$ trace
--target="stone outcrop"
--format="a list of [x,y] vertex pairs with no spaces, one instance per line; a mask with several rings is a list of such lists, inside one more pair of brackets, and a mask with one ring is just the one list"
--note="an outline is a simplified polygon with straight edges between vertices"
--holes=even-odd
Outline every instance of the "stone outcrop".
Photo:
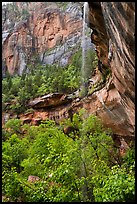
[[50,94],[37,98],[33,100],[29,101],[28,105],[29,107],[37,109],[38,108],[50,108],[59,106],[63,104],[67,104],[65,103],[72,101],[72,99],[67,97],[67,95],[59,93],[53,93],[51,94]]
[[28,177],[28,182],[29,182],[33,183],[39,181],[41,179],[37,176],[33,176],[31,175],[29,176]]

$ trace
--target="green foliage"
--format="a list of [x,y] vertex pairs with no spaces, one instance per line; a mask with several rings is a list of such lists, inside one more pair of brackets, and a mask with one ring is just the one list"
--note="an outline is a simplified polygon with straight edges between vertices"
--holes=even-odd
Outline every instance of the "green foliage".
[[82,85],[79,93],[79,97],[82,98],[86,96],[88,92],[88,87],[87,87],[83,85]]
[[66,7],[67,9],[68,3],[66,2],[57,2],[55,3],[59,6],[58,7],[65,11]]
[[3,183],[2,181],[2,187],[3,193],[13,201],[17,201],[20,196],[21,196],[22,192],[22,186],[21,186],[19,181],[18,180],[18,174],[15,167],[12,167],[10,171],[9,172],[7,171],[3,171],[2,179]]
[[9,139],[4,142],[2,146],[3,154],[3,158],[5,158],[5,163],[3,164],[7,165],[6,163],[7,161],[7,157],[11,163],[8,162],[8,166],[9,164],[10,166],[11,167],[16,167],[17,171],[20,172],[21,170],[21,165],[20,167],[21,161],[23,161],[27,155],[27,150],[28,140],[27,142],[26,138],[22,139],[22,140],[18,138],[19,137],[15,134],[13,134]]
[[[85,82],[88,81],[88,80],[92,75],[94,71],[97,66],[97,59],[96,52],[93,50],[90,49],[86,51],[85,62],[85,64],[83,72],[84,76],[81,76],[85,78],[84,79]],[[82,75],[82,50],[80,47],[79,51],[78,51],[73,55],[71,60],[71,64],[78,69],[79,69],[79,70]]]
[[[19,120],[12,119],[7,122],[6,127],[2,133],[6,136],[2,146],[3,159],[2,166],[2,180],[3,178],[2,188],[3,194],[8,197],[13,201],[32,202],[99,202],[115,202],[120,201],[125,202],[130,201],[134,201],[135,181],[134,170],[134,152],[129,149],[129,150],[123,159],[120,165],[116,162],[118,156],[111,137],[111,131],[105,129],[98,118],[93,115],[89,115],[83,108],[76,114],[74,114],[72,120],[68,119],[63,121],[57,127],[54,121],[50,120],[45,120],[38,126],[30,126],[27,124],[22,125]],[[75,131],[70,132],[69,135],[65,135],[62,130],[62,128],[68,125],[74,127]],[[29,175],[39,176],[40,180],[34,183],[31,183],[27,181]]]
[[79,47],[78,51],[75,53],[74,54],[71,58],[71,64],[78,69],[79,69],[79,72],[82,66],[82,49]]
[[18,133],[21,131],[21,120],[17,119],[10,119],[10,121],[9,119],[5,125],[5,128],[8,129],[10,129],[10,132],[11,134]]
[[28,10],[23,8],[22,11],[21,16],[22,14],[22,20],[25,20],[29,18],[30,16],[30,15]]
[[[65,67],[61,67],[57,65],[41,65],[38,56],[34,55],[31,60],[31,62],[27,66],[28,73],[23,72],[22,76],[17,76],[17,75],[12,77],[8,72],[5,77],[2,81],[2,91],[3,95],[2,99],[3,103],[3,111],[11,110],[11,112],[19,114],[26,110],[26,106],[29,100],[36,97],[42,96],[46,94],[57,92],[62,93],[71,93],[75,91],[80,88],[82,82],[81,77],[82,56],[82,52],[80,48],[80,50],[76,52],[73,56],[71,60],[71,64],[70,64]],[[96,66],[96,54],[92,49],[87,51],[86,59],[85,72],[84,80],[86,83],[94,70]],[[4,103],[11,103],[8,107]],[[82,95],[86,95],[87,91],[82,94]]]
[[123,157],[124,167],[128,168],[133,165],[134,165],[135,157],[135,149],[133,146],[132,149],[129,148],[126,153]]
[[16,76],[12,77],[8,75],[8,77],[2,81],[3,102],[3,106],[3,110],[7,110],[7,108],[4,104],[10,102],[11,104],[8,108],[14,112],[18,114],[24,111],[25,111],[27,102],[31,99],[40,96],[53,92],[70,93],[78,89],[80,85],[80,75],[78,70],[72,65],[62,68],[63,67],[45,65],[47,66],[42,66],[38,63],[35,68],[34,70],[31,64],[29,67],[30,71],[30,74],[23,74],[22,77]]
[[132,169],[134,167],[130,166],[130,170],[128,173],[125,168],[121,167],[121,168],[117,165],[116,165],[112,167],[110,172],[108,176],[104,176],[104,177],[99,179],[99,181],[96,181],[96,187],[99,182],[100,184],[98,187],[94,188],[95,200],[97,202],[130,202],[135,201],[135,177],[134,173]]
[[94,71],[97,66],[97,59],[96,52],[90,49],[88,50],[87,50],[86,54],[85,65],[84,70],[84,74],[85,76],[84,77],[86,80],[90,78],[92,75]]

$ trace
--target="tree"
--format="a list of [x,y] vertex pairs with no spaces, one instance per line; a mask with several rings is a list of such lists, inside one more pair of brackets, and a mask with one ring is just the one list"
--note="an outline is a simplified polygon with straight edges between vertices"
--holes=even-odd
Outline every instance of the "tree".
[[[6,137],[3,143],[3,169],[3,193],[15,201],[19,199],[25,202],[46,202],[99,202],[113,202],[122,201],[126,202],[135,200],[134,196],[135,192],[134,187],[135,179],[134,172],[135,168],[134,161],[134,152],[132,151],[127,153],[119,165],[117,161],[117,152],[112,139],[110,130],[104,128],[100,120],[95,115],[90,115],[82,108],[78,113],[73,114],[73,117],[62,122],[57,126],[53,120],[45,120],[38,126],[30,126],[27,124],[21,125],[18,120],[8,122],[5,131],[12,131],[8,136],[5,132]],[[35,183],[29,183],[27,179],[29,175],[39,176],[40,180]],[[68,125],[75,129],[67,135],[63,133],[63,128]]]

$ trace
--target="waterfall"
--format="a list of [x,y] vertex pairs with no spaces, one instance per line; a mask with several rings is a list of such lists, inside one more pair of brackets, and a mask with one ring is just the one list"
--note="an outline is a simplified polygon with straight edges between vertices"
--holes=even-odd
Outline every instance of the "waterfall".
[[86,2],[84,3],[83,14],[83,24],[82,39],[81,43],[82,51],[82,64],[81,71],[82,87],[82,97],[83,97],[87,94],[86,75],[85,67],[86,53],[86,36],[87,26],[86,19],[88,22],[87,16],[89,8],[88,2]]
[[[86,22],[87,18],[86,20],[86,16],[88,13],[88,2],[86,2],[84,3],[83,16],[83,25],[82,40],[81,44],[82,50],[82,59],[81,76],[82,82],[81,89],[82,93],[81,91],[81,96],[83,97],[87,95],[87,88],[88,88],[86,84],[86,73],[85,68],[86,62],[85,64],[86,60],[86,34],[87,26]],[[81,150],[81,177],[87,178],[85,177],[87,177],[86,173],[86,169],[85,158],[84,151],[85,147],[84,136],[85,135],[81,134],[82,141]],[[85,181],[83,184],[81,188],[82,194],[82,202],[86,202],[88,197],[87,194],[88,190],[87,187],[88,189],[88,184],[86,180]],[[82,116],[83,118],[84,120],[84,115]]]

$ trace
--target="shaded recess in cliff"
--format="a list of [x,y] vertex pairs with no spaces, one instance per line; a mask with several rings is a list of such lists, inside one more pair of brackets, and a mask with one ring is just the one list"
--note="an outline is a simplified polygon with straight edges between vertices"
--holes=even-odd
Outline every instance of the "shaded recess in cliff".
[[[119,116],[119,121],[117,117],[117,122],[118,122],[123,119],[123,122],[120,123],[119,126],[121,130],[119,133],[113,128],[114,132],[120,135],[134,136],[135,130],[135,34],[135,2],[88,2],[90,11],[89,12],[89,26],[93,31],[91,35],[91,41],[95,44],[97,53],[99,59],[103,65],[107,65],[111,70],[111,80],[114,85],[116,94],[111,94],[108,89],[106,94],[110,94],[113,100],[117,100],[117,104],[113,103],[113,110],[116,111]],[[107,105],[108,100],[106,98],[105,104]],[[108,110],[111,110],[110,106],[108,104]],[[122,134],[122,129],[125,130]]]

